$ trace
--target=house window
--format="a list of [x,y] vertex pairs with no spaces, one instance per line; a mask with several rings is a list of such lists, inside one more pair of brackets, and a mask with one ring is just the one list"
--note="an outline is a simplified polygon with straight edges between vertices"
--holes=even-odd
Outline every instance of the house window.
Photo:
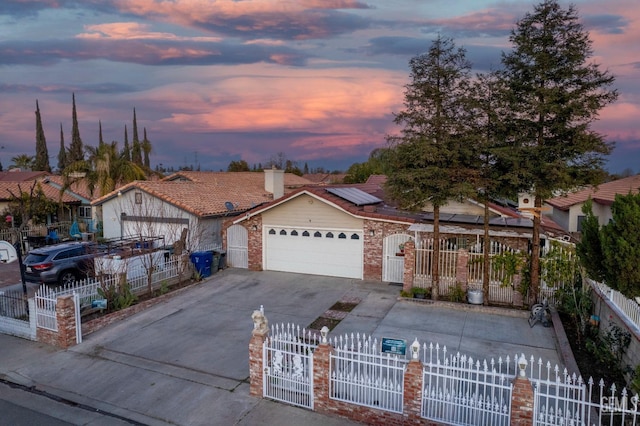
[[273,229],[270,229],[269,231],[269,235],[275,235],[276,233],[277,232]]
[[308,231],[304,231],[302,235],[304,237],[309,237],[310,235]]
[[354,233],[354,234],[351,235],[351,239],[354,240],[358,240],[359,238],[359,236],[358,235]]
[[81,218],[86,218],[90,219],[92,216],[91,211],[91,207],[89,206],[80,206],[78,209],[78,216]]
[[334,238],[334,236],[332,232],[328,232],[326,235],[326,238]]
[[135,204],[142,204],[142,193],[140,192],[136,192],[135,195]]
[[322,234],[318,231],[317,230],[314,234],[314,237],[322,237]]
[[285,235],[286,237],[287,233],[286,230],[282,229],[284,230],[281,230],[279,234],[281,235]]
[[298,236],[298,232],[296,230],[292,230],[290,235],[293,236]]
[[586,216],[584,215],[580,215],[578,216],[577,217],[577,232],[582,232],[582,229],[583,223],[586,218]]
[[340,233],[338,237],[340,239],[346,239],[346,234],[344,233]]

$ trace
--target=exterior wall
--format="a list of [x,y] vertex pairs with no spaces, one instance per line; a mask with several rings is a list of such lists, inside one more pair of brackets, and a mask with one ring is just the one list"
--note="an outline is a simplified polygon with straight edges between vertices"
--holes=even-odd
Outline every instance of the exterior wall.
[[[583,216],[582,207],[585,203],[579,203],[570,207],[569,210],[565,211],[554,208],[552,213],[550,216],[552,220],[562,227],[565,231],[573,233],[578,231],[578,217]],[[601,226],[607,225],[612,218],[611,206],[593,202],[592,205],[592,210],[595,216],[598,217],[598,221]]]
[[[620,313],[619,309],[610,302],[608,297],[592,285],[592,299],[594,303],[593,313],[601,319],[598,325],[600,334],[607,333],[610,326],[615,325],[630,333],[631,339],[629,346],[623,355],[620,367],[629,374],[630,372],[627,366],[633,369],[640,364],[640,332],[636,326],[627,320],[625,315]],[[627,374],[627,380],[629,383],[632,377]]]
[[246,221],[241,224],[248,230],[248,269],[256,271],[260,271],[263,270],[263,233],[262,229],[263,225],[262,220],[262,215],[257,215]]
[[[119,196],[104,202],[102,206],[103,236],[107,238],[117,238],[138,235],[157,237],[164,236],[166,245],[170,245],[178,241],[183,228],[189,228],[187,247],[193,250],[204,244],[221,242],[220,231],[222,218],[201,219],[189,213],[144,192],[135,189],[126,192]],[[141,203],[135,203],[135,193],[141,194]],[[126,213],[126,219],[122,219],[122,212]]]
[[[367,219],[363,222],[364,230],[363,234],[364,240],[363,279],[368,280],[382,281],[383,241],[386,236],[397,234],[413,234],[408,231],[409,224],[399,224],[370,220]],[[407,263],[405,259],[405,268]]]
[[363,220],[352,216],[339,210],[332,206],[313,197],[303,194],[269,210],[262,213],[264,226],[269,226],[284,225],[292,227],[298,227],[310,229],[338,229],[361,230],[363,226]]

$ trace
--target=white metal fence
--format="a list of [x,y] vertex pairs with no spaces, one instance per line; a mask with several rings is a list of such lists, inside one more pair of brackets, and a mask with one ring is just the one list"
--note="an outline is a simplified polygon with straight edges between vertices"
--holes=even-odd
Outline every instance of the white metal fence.
[[263,395],[268,398],[307,408],[313,409],[313,352],[318,344],[317,335],[293,325],[289,324],[276,325],[271,327],[271,334],[265,341],[263,348],[263,363],[264,367],[263,384]]
[[613,304],[618,308],[620,312],[624,314],[628,321],[635,325],[638,328],[640,328],[640,305],[635,300],[629,299],[624,295],[618,291],[611,288],[605,284],[588,279],[588,283],[595,289],[600,292]]
[[47,287],[43,286],[35,292],[36,323],[38,327],[54,331],[58,330],[57,318],[56,314],[57,296],[55,291]]
[[27,298],[22,290],[8,290],[0,290],[0,316],[8,317],[29,322],[29,312]]
[[[36,319],[38,327],[56,331],[58,327],[56,319],[56,302],[58,297],[73,293],[78,296],[80,310],[90,308],[94,300],[103,298],[98,291],[99,288],[105,289],[118,287],[121,279],[117,276],[104,276],[90,278],[60,287],[54,288],[43,286],[36,291]],[[151,288],[158,288],[163,282],[176,278],[185,273],[184,267],[189,263],[178,257],[174,257],[155,268],[151,275]],[[133,294],[143,293],[148,290],[149,286],[147,271],[143,267],[141,271],[135,271],[134,278],[126,280]]]
[[581,426],[604,425],[637,425],[640,420],[638,411],[639,405],[638,395],[630,395],[625,387],[618,393],[614,384],[607,390],[603,379],[598,383],[599,392],[594,392],[594,381],[591,377],[586,384],[581,377],[568,374],[565,369],[562,373],[557,368],[552,371],[548,369],[547,379],[534,380],[534,415],[533,422],[534,426],[569,425]]
[[427,347],[425,343],[423,347],[423,378],[422,417],[447,424],[466,425],[509,425],[511,414],[512,380],[515,375],[515,362],[513,373],[510,368],[511,364],[509,356],[504,362],[501,357],[498,362],[476,361],[458,353],[447,357],[446,348],[431,344]]
[[333,341],[334,353],[330,355],[330,398],[358,405],[366,406],[397,413],[402,413],[403,409],[404,377],[407,361],[389,353],[380,353],[378,340],[359,334],[355,335],[351,334],[337,337]]

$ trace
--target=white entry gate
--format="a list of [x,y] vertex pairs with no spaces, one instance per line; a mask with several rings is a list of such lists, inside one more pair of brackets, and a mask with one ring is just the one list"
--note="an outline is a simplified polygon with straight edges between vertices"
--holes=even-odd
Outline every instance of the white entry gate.
[[411,236],[406,234],[394,234],[384,238],[383,247],[383,281],[387,282],[400,283],[404,282],[404,255],[403,250],[404,244],[411,239]]
[[313,352],[318,345],[317,336],[309,332],[305,336],[305,329],[301,329],[290,324],[277,325],[271,329],[271,334],[265,341],[263,348],[263,363],[264,367],[263,384],[263,396],[272,399],[306,408],[313,409]]
[[242,225],[231,225],[227,231],[227,260],[228,266],[239,268],[248,268],[248,232]]

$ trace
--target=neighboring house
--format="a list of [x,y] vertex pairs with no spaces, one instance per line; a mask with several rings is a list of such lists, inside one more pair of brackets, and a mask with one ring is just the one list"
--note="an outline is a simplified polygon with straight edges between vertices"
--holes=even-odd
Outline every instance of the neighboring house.
[[314,183],[319,185],[323,185],[342,184],[347,173],[311,173],[305,174],[302,177]]
[[187,247],[191,250],[210,245],[222,245],[221,229],[224,220],[282,196],[289,190],[310,183],[300,177],[277,170],[265,170],[265,173],[253,172],[179,172],[169,176],[160,181],[134,181],[92,202],[92,206],[96,209],[96,214],[103,223],[103,237],[108,238],[125,238],[134,236],[163,237],[165,245],[171,245],[178,241],[184,228],[188,229]]
[[543,213],[549,217],[567,232],[572,233],[581,232],[581,225],[586,215],[582,212],[582,207],[586,201],[590,198],[592,199],[592,208],[594,215],[598,217],[600,225],[606,225],[612,218],[611,206],[617,195],[626,195],[630,193],[637,193],[640,189],[640,175],[637,175],[601,184],[597,187],[591,187],[573,192],[547,200],[545,203],[551,210]]
[[[304,187],[268,204],[258,207],[225,223],[227,262],[233,266],[261,270],[270,270],[403,283],[404,255],[398,252],[401,245],[409,240],[428,241],[433,232],[432,213],[411,213],[397,209],[384,195],[384,177],[374,176],[365,184]],[[459,248],[471,248],[481,242],[483,230],[483,217],[475,214],[479,206],[470,201],[468,210],[456,204],[454,212],[441,214],[440,230],[442,238],[449,239]],[[519,217],[511,210],[508,215],[498,206],[492,206],[491,239],[499,239],[517,250],[526,250],[531,235],[532,221]]]
[[43,171],[22,171],[19,169],[11,169],[8,171],[0,171],[0,182],[18,182],[31,181],[42,178],[46,176],[50,175],[50,173]]
[[61,220],[70,215],[77,207],[80,203],[79,199],[67,193],[61,194],[59,190],[40,181],[25,181],[16,182],[8,181],[0,181],[0,212],[3,212],[14,200],[14,196],[19,197],[21,193],[29,194],[34,183],[42,189],[44,196],[54,203],[61,203],[62,206],[56,218],[50,218],[49,223]]
[[[90,192],[86,179],[77,179],[64,190],[66,194],[74,198],[79,202],[70,213],[69,217],[65,220],[74,220],[87,225],[87,232],[97,232],[97,221],[93,214],[91,203],[97,197]],[[62,176],[58,175],[50,175],[43,178],[41,182],[54,188],[59,192],[64,186],[64,182]],[[98,192],[97,188],[94,193]]]

